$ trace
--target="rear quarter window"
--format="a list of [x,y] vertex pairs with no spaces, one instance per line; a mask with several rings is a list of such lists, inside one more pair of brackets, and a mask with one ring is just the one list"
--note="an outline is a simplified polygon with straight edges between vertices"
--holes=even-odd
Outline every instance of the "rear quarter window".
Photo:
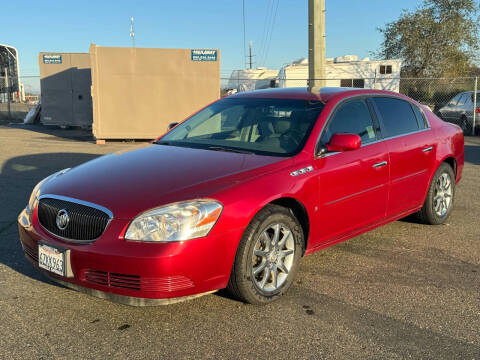
[[423,129],[428,128],[428,125],[426,121],[425,116],[421,110],[415,105],[411,104],[413,110],[417,119],[418,124],[420,129]]
[[372,100],[380,116],[383,126],[385,134],[385,137],[397,136],[419,130],[419,125],[417,121],[417,118],[409,102],[401,99],[385,97],[373,97]]

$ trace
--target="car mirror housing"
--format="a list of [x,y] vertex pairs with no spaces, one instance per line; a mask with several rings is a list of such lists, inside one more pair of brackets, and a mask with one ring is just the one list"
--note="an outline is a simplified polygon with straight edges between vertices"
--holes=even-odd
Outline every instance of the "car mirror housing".
[[174,127],[178,125],[178,122],[173,122],[169,124],[167,128],[167,130],[170,130]]
[[351,151],[360,148],[361,144],[361,139],[359,135],[355,134],[335,134],[331,137],[330,141],[327,145],[327,150],[330,151],[338,152]]

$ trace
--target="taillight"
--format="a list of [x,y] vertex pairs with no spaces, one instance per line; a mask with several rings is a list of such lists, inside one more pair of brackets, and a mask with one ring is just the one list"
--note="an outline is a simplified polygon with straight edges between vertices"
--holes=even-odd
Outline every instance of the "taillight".
[[478,108],[476,108],[475,113],[478,113],[476,114],[480,113],[480,107]]

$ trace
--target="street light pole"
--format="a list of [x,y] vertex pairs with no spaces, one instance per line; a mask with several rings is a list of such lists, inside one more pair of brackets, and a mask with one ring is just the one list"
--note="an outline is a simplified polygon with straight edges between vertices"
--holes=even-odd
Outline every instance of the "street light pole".
[[325,67],[326,63],[325,28],[325,0],[309,0],[308,15],[308,30],[309,46],[308,50],[309,72],[309,78],[308,83],[309,89],[324,87],[325,85],[326,71]]

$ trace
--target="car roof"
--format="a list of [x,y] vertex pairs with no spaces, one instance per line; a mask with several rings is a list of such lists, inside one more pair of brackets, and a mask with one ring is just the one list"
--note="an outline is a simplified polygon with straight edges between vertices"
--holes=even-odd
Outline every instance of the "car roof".
[[331,87],[324,87],[311,90],[305,87],[297,87],[295,88],[274,88],[237,93],[233,95],[227,96],[230,98],[242,98],[246,97],[251,98],[274,98],[289,99],[312,100],[317,100],[326,103],[335,97],[339,96],[344,97],[354,95],[359,95],[363,94],[368,95],[379,94],[401,96],[400,94],[390,91],[369,89],[357,88]]

